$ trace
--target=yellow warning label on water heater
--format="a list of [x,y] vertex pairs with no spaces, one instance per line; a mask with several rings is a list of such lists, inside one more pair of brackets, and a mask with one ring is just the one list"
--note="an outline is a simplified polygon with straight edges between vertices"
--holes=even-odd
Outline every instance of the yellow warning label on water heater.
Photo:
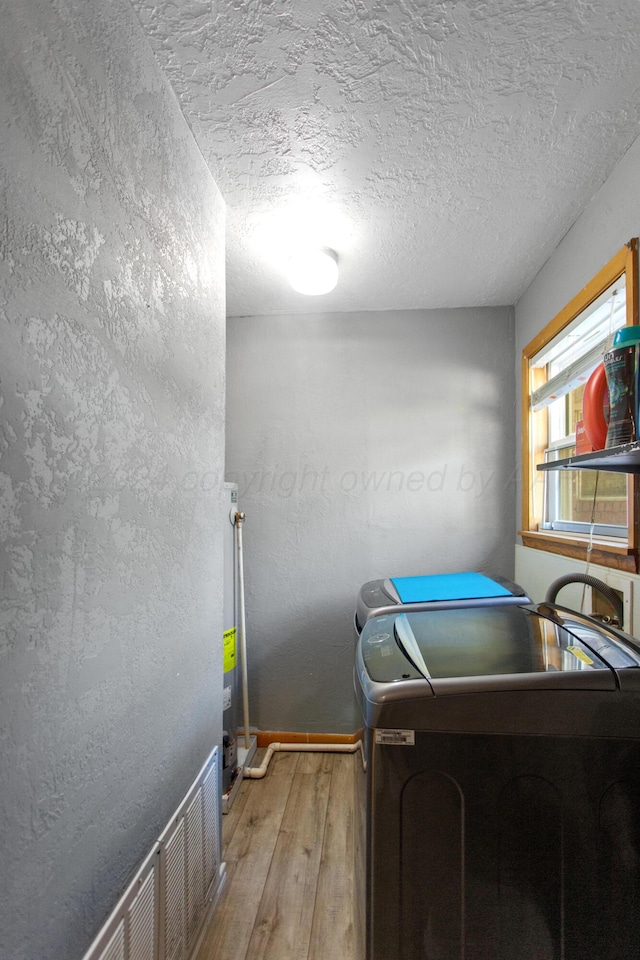
[[593,665],[594,661],[579,647],[570,645],[571,646],[567,646],[567,650],[573,654],[576,658],[588,665]]
[[236,664],[236,626],[223,632],[223,646],[224,674],[234,669]]

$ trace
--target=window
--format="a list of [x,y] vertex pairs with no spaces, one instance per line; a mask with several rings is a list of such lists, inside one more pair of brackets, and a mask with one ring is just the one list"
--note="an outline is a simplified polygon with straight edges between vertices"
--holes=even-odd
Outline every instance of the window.
[[[547,440],[543,458],[547,463],[576,453],[576,427],[582,418],[582,401],[586,381],[596,368],[612,342],[615,331],[626,324],[626,285],[624,274],[529,362],[530,374],[535,370],[542,371],[542,383],[531,398],[532,410],[546,409],[545,429]],[[626,475],[604,473],[597,477],[598,486],[596,491],[594,473],[555,471],[543,473],[543,488],[541,529],[587,534],[593,534],[627,540],[628,532]]]
[[588,558],[594,562],[636,571],[636,525],[633,504],[634,481],[624,474],[590,471],[537,471],[538,464],[571,456],[576,450],[576,426],[582,418],[582,398],[586,382],[611,344],[615,331],[626,325],[638,322],[637,242],[634,238],[603,269],[524,350],[522,359],[523,461],[523,530],[521,536],[525,545],[582,559]]

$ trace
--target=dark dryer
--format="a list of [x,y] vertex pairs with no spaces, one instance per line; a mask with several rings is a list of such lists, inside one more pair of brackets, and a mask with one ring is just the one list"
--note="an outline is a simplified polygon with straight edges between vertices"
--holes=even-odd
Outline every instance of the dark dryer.
[[366,940],[366,960],[639,960],[640,948],[640,645],[624,633],[553,604],[497,606],[378,616],[366,622],[356,648],[355,685],[365,724],[367,771],[362,775],[357,809],[358,918]]
[[498,604],[527,604],[531,602],[520,585],[500,576],[489,576],[476,572],[455,573],[380,579],[364,583],[359,591],[354,619],[356,639],[360,634],[364,626],[371,618],[391,613],[424,611],[460,607],[492,606]]

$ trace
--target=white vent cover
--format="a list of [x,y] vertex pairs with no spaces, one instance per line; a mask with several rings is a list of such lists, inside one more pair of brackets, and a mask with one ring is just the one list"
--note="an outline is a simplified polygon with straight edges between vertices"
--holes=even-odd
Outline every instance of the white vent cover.
[[152,849],[83,960],[189,960],[195,953],[204,929],[204,922],[222,890],[224,879],[224,866],[221,862],[220,837],[220,766],[219,751],[216,747],[158,840]]
[[165,840],[163,851],[164,871],[164,932],[165,960],[182,960],[185,956],[185,902],[186,898],[185,881],[185,854],[186,856],[184,817],[180,817],[170,837]]
[[104,960],[125,960],[125,945],[124,922],[121,921],[103,953]]
[[218,877],[220,869],[221,841],[220,799],[221,795],[220,769],[218,764],[212,764],[202,783],[204,846],[204,879],[205,897],[210,898],[218,882]]
[[141,883],[139,890],[129,908],[129,939],[128,960],[155,960],[157,952],[157,938],[156,934],[157,920],[156,911],[157,899],[157,891],[156,887],[157,871],[152,869]]
[[203,840],[204,818],[202,788],[198,793],[187,810],[185,818],[186,830],[186,909],[187,943],[191,947],[199,930],[204,902],[205,891],[204,884],[204,844]]

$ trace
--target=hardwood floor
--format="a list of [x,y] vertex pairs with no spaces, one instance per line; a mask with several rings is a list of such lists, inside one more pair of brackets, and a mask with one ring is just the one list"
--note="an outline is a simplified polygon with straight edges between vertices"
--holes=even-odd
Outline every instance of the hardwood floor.
[[265,779],[243,782],[229,813],[223,816],[223,857],[227,865],[227,884],[198,956],[198,960],[358,960],[354,939],[354,812],[353,808],[355,763],[361,763],[360,754],[274,753]]

